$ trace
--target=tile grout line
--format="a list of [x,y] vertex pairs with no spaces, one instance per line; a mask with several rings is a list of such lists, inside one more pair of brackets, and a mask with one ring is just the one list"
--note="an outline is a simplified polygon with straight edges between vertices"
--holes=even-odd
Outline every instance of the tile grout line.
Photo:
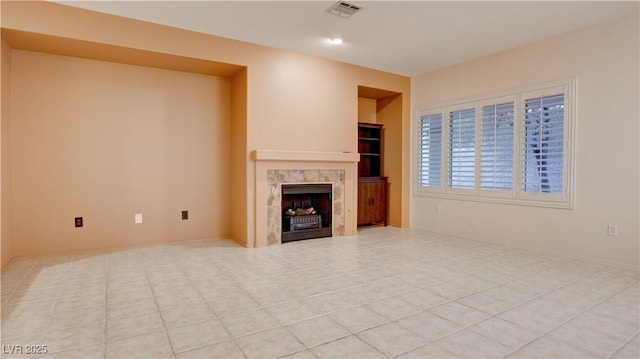
[[[222,326],[229,337],[229,341],[231,341],[234,345],[242,354],[244,358],[248,358],[242,349],[237,343],[235,339],[231,333],[218,315],[214,309],[205,298],[198,287],[194,285],[192,277],[187,274],[181,264],[178,264],[180,271],[185,277],[189,283],[194,289],[198,294],[208,308],[212,311],[213,315],[218,323]],[[198,347],[185,350],[184,352],[212,345],[219,344],[225,341],[221,341],[211,344],[207,344]],[[174,351],[174,357],[176,354]]]
[[[36,258],[36,260],[31,265],[24,276],[23,277],[12,291],[6,300],[7,305],[13,297],[17,291],[23,284],[27,278],[31,273],[35,267],[41,260],[41,258]],[[6,304],[2,304],[2,309],[6,308]]]
[[109,276],[111,265],[109,255],[105,255],[105,265],[104,263],[105,270],[104,296],[105,306],[105,317],[103,331],[103,344],[102,346],[103,358],[107,358],[107,342],[108,336],[107,338],[108,318],[108,302],[109,280]]
[[[605,297],[599,301],[578,313],[570,317],[566,320],[546,331],[532,340],[520,346],[508,354],[510,355],[514,354],[525,346],[534,342],[540,339],[546,335],[566,324],[572,320],[585,313],[589,311],[613,297],[619,294],[634,285],[636,284],[633,283]],[[574,346],[573,344],[562,341],[564,343],[569,345]],[[578,348],[585,351],[590,352],[590,351],[584,348]],[[608,266],[601,270],[601,271],[608,267]],[[504,319],[502,320],[509,321]]]
[[[471,307],[462,303],[457,302],[459,299],[480,293],[486,290],[496,288],[508,283],[510,283],[522,279],[523,277],[517,277],[510,280],[496,284],[496,285],[477,290],[452,299],[434,292],[428,289],[428,286],[420,287],[407,291],[401,293],[400,295],[413,291],[424,290],[447,300],[447,302],[432,306],[393,320],[387,319],[385,323],[354,333],[354,335],[363,331],[372,329],[387,324],[396,322],[415,314],[424,312],[443,305],[454,302],[489,315],[491,317],[492,315],[476,308]],[[318,316],[331,314],[369,304],[378,301],[400,296],[396,294],[394,295],[386,296],[344,308],[327,312],[319,315]],[[517,307],[528,302],[548,293],[546,292],[537,296],[509,307],[496,315]],[[475,274],[465,274],[458,277],[454,277],[450,279],[436,282],[434,284],[439,284],[449,282],[449,281],[470,276]],[[568,283],[564,284],[560,287],[552,289],[551,291],[556,290],[562,287],[587,276],[595,272],[591,272]],[[540,271],[528,273],[525,277],[542,271],[541,269]],[[553,268],[563,264],[560,264],[544,269],[545,270]],[[448,321],[451,321],[434,313],[433,314]],[[375,313],[382,315],[374,310]],[[490,268],[484,271],[492,270]],[[481,322],[489,318],[481,320]]]
[[[69,276],[76,261],[76,257],[71,255],[71,263],[65,273],[61,291],[58,295],[54,300],[54,304],[51,311],[51,315],[56,313],[55,309],[57,309],[58,299],[65,297],[61,295],[65,287],[67,282],[71,279]],[[54,354],[72,350],[76,350],[92,346],[101,345],[105,344],[104,337],[100,343],[87,345],[73,346],[64,349],[51,352],[47,352],[46,356],[50,354]],[[49,329],[44,329],[38,333],[41,337],[46,333],[53,331]],[[80,325],[78,326],[69,326],[56,329],[58,330],[63,329],[69,329],[81,327],[84,325]],[[58,313],[62,313],[74,310],[73,309],[69,309],[58,312]],[[106,326],[106,313],[105,315],[105,319],[102,323]],[[35,302],[40,302],[35,300],[33,301],[29,301],[26,303]],[[48,323],[51,324],[53,319],[52,317]],[[45,301],[48,299],[40,300],[41,301]]]
[[[72,267],[75,260],[75,256],[71,256],[71,264],[69,264],[69,268],[64,275],[64,279],[63,282],[62,287],[56,296],[51,311],[51,318],[49,319],[47,327],[49,327],[53,322],[53,315],[55,314],[58,302],[58,301],[68,279],[69,272],[71,271],[71,267]],[[47,331],[45,328],[40,334],[43,336]]]
[[622,344],[615,349],[607,358],[611,359],[612,358],[617,354],[632,341],[633,341],[634,338],[640,335],[640,330],[638,331],[637,331],[627,340]]
[[[424,290],[435,295],[442,296],[430,290],[431,286],[474,275],[475,273],[467,271],[467,267],[460,263],[460,258],[473,259],[475,263],[481,266],[483,272],[495,271],[497,269],[495,265],[487,265],[482,263],[490,263],[493,261],[498,261],[502,258],[507,259],[511,258],[507,252],[499,251],[489,251],[484,255],[485,261],[476,261],[477,258],[482,259],[482,256],[456,256],[454,261],[450,266],[446,266],[447,262],[443,260],[438,260],[437,264],[433,264],[434,268],[455,268],[462,269],[462,272],[452,270],[459,275],[457,276],[438,281],[423,287],[415,287],[409,283],[416,283],[412,281],[407,281],[411,289],[398,292],[371,300],[365,300],[364,302],[349,306],[345,308],[336,309],[321,313],[316,316],[294,321],[286,325],[290,325],[313,318],[326,317],[334,322],[330,315],[337,312],[347,310],[390,298],[395,297],[399,297],[407,293],[419,290]],[[498,283],[492,286],[483,288],[460,296],[454,297],[454,299],[443,297],[447,302],[439,304],[456,303],[480,312],[484,311],[468,305],[457,302],[462,299],[480,293],[489,289],[499,287],[506,284],[532,276],[538,273],[544,272],[557,267],[569,264],[575,261],[576,265],[580,263],[585,263],[584,260],[560,257],[567,261],[560,263],[555,262],[552,258],[548,259],[544,258],[545,253],[540,253],[539,255],[531,258],[538,258],[538,262],[532,261],[531,263],[536,269],[524,274],[519,274],[506,281]],[[489,317],[463,327],[445,336],[433,340],[419,347],[435,343],[439,340],[455,334],[487,320],[494,318],[503,313],[545,296],[559,289],[566,287],[591,275],[607,270],[610,266],[604,266],[597,268],[591,268],[583,274],[579,275],[568,282],[563,283],[558,286],[545,289],[543,293],[534,296],[516,304],[512,305],[501,311],[494,314],[487,313]],[[264,309],[269,312],[268,308],[277,306],[291,301],[287,300],[266,305],[256,299],[247,291],[243,285],[243,278],[258,283],[260,278],[249,275],[232,276],[234,270],[239,270],[241,266],[234,267],[229,261],[233,260],[234,255],[224,255],[225,261],[229,262],[225,267],[228,270],[219,270],[223,275],[224,282],[236,288],[253,300],[258,304],[258,307],[250,310],[244,310],[236,314]],[[283,280],[280,266],[269,263],[274,262],[278,263],[284,261],[288,264],[287,267],[292,266],[299,267],[298,262],[291,260],[289,254],[291,253],[268,252],[268,257],[262,261],[258,261],[257,265],[251,267],[251,271],[260,270],[265,267],[271,275],[268,280],[277,283],[274,288],[279,287],[288,288],[288,285],[292,284]],[[213,308],[212,304],[204,300],[203,291],[193,284],[198,277],[197,275],[193,277],[187,275],[185,270],[189,268],[183,266],[184,261],[176,259],[180,254],[176,249],[176,256],[170,259],[171,263],[175,265],[186,278],[210,310],[212,310],[214,318],[221,324],[227,333],[231,341],[240,352],[246,357],[243,350],[239,346],[236,339],[251,335],[276,328],[284,328],[300,343],[299,339],[289,331],[285,324],[277,320],[279,325],[235,338],[232,336],[227,327],[223,324],[221,319]],[[292,300],[298,301],[304,299],[342,292],[350,289],[391,279],[403,279],[407,274],[411,273],[411,269],[407,270],[401,270],[405,268],[396,268],[390,271],[381,271],[378,273],[379,277],[374,280],[365,280],[356,284],[352,280],[347,281],[350,285],[327,291],[323,291],[315,294],[299,296],[297,291],[290,292],[295,295]],[[563,322],[546,331],[541,335],[516,348],[511,354],[534,342],[579,316],[591,310],[595,307],[637,284],[637,279],[635,283],[606,296],[594,304],[584,309],[576,308],[580,311]],[[175,350],[168,334],[167,324],[162,316],[150,278],[154,271],[149,271],[153,265],[148,259],[155,259],[150,256],[142,256],[148,264],[144,266],[146,284],[150,286],[154,300],[154,304],[161,317],[166,336],[170,346],[172,355],[176,356]],[[350,271],[341,272],[337,274],[331,271],[343,264],[348,262],[349,259],[347,255],[339,257],[337,262],[332,262],[319,268],[327,268],[321,272],[328,274],[330,276],[321,275],[318,280],[338,279],[346,273],[350,273]],[[352,336],[361,341],[357,334],[376,327],[372,327],[356,333],[346,330],[351,334],[337,339],[308,348],[301,343],[305,349],[288,354],[284,356],[300,353],[308,350],[311,356],[317,356],[310,350],[320,346]],[[411,251],[404,250],[400,252],[396,253],[394,247],[394,252],[388,255],[380,255],[378,251],[372,251],[376,254],[371,257],[364,257],[364,259],[387,257],[390,265],[401,265],[395,257],[405,252],[410,253]],[[105,311],[104,332],[105,338],[103,342],[103,356],[106,356],[107,306],[108,276],[105,272]],[[14,295],[40,261],[38,258],[31,266],[16,288],[12,291],[11,296],[7,297],[7,302]],[[331,254],[325,247],[310,247],[314,254],[324,258]],[[396,322],[402,319],[420,312],[429,311],[439,305],[423,309],[421,308],[418,312],[390,321],[385,318],[385,323],[380,325]],[[545,281],[539,281],[541,277],[534,277],[529,280],[538,287],[544,288]],[[637,330],[634,335],[614,351],[610,356],[614,355],[637,336]],[[210,343],[204,345],[181,351],[184,352],[211,345]],[[54,303],[54,310],[62,294],[58,293]],[[210,253],[207,257],[218,258],[215,253]],[[382,246],[385,248],[390,246],[402,248],[400,244],[396,245]],[[374,267],[358,267],[363,271]],[[497,271],[509,277],[513,274]],[[567,305],[561,302],[556,302],[552,299],[547,299],[561,305]],[[64,283],[71,274],[67,271]],[[411,257],[411,265],[418,259]],[[569,266],[568,270],[574,269],[581,267]],[[377,351],[376,347],[365,342],[369,346]],[[351,303],[351,296],[344,297]],[[457,246],[453,249],[465,249],[461,246]],[[419,238],[423,242],[428,243],[428,240]],[[413,265],[407,268],[417,268],[417,265]],[[600,263],[585,262],[591,264],[597,264],[601,266]],[[72,262],[72,267],[75,263],[76,257]],[[105,265],[107,268],[110,262],[106,262]],[[489,338],[487,339],[502,344],[490,338]],[[371,248],[375,249],[380,247],[372,246]],[[322,285],[321,287],[327,288],[327,286]],[[391,275],[386,275],[389,273],[394,273]],[[479,335],[484,337],[484,335],[477,333]],[[446,249],[444,246],[440,249]],[[370,263],[370,261],[365,261],[366,263]],[[517,326],[522,326],[518,323]],[[494,298],[499,300],[501,298]],[[274,314],[268,313],[272,316]],[[506,319],[502,319],[508,322]],[[190,324],[184,324],[185,326]]]
[[[485,290],[501,286],[505,284],[521,279],[534,274],[560,266],[568,262],[563,262],[544,268],[542,268],[536,271],[529,272],[524,275],[520,276],[504,282],[498,283],[493,286],[484,288],[459,297],[454,299],[444,298],[450,301],[447,303],[455,302],[461,298],[481,292]],[[307,320],[321,317],[326,316],[330,318],[329,315],[337,312],[353,308],[372,303],[377,301],[386,299],[398,296],[398,294],[394,294],[392,295],[386,296],[348,307],[326,312],[317,315],[292,322],[286,325],[290,325],[297,323]],[[392,276],[386,276],[369,282],[363,283],[329,291],[295,299],[298,300],[320,296],[339,292],[343,290],[349,289],[356,288],[365,284],[369,284],[378,282],[384,280],[388,279],[392,279],[399,275],[394,275]],[[241,283],[234,281],[234,286],[238,287],[245,294],[251,298],[259,304],[259,306],[250,310],[244,311],[237,313],[237,314],[260,310],[261,309],[267,309],[268,307],[275,306],[287,302],[287,301],[280,302],[272,304],[268,306],[263,305],[242,287]],[[551,291],[554,291],[589,275],[595,273],[593,271],[589,273],[577,278],[570,282],[566,283],[562,285],[528,300],[515,305],[505,310],[506,311],[526,303],[546,294]],[[429,308],[420,310],[397,319],[391,320],[386,319],[385,323],[363,330],[360,332],[367,330],[373,329],[383,325],[396,322],[411,315],[426,311],[437,306]],[[445,283],[449,281],[470,276],[476,274],[465,273],[455,277],[448,279],[435,282],[434,284]],[[269,330],[277,327],[272,328],[267,328],[254,333],[250,333],[237,337],[239,338]],[[412,291],[422,289],[429,291],[430,293],[434,293],[423,287],[419,287],[414,289],[403,292],[401,294]],[[450,334],[452,335],[458,332],[467,328],[472,325],[479,323],[479,322],[469,325],[464,327]],[[481,272],[496,270],[493,268],[487,268]],[[353,333],[348,329],[346,330],[352,334],[349,334],[357,337],[357,333]],[[279,323],[282,328],[287,329],[285,324]],[[211,308],[214,312],[214,314],[218,320],[222,323],[219,319],[215,313],[215,311]],[[235,344],[235,338],[230,335],[230,336]],[[205,299],[205,303],[210,307],[209,303]],[[539,257],[544,255],[543,254],[541,254],[533,258]],[[600,271],[607,267],[601,267],[599,270]],[[343,337],[333,340],[333,341],[345,338]],[[323,345],[332,342],[332,341],[325,343],[319,345]],[[192,285],[191,278],[187,276],[189,279]],[[296,336],[289,332],[291,334],[297,339]],[[305,348],[310,349],[305,346],[301,343]],[[328,267],[331,265],[323,266],[324,267]],[[434,294],[441,296],[435,292]],[[418,348],[423,346],[418,347],[413,349],[413,350]],[[373,347],[372,348],[377,350],[377,348]],[[202,297],[200,292],[196,289]],[[181,272],[185,275],[184,271]],[[468,255],[463,257],[469,257]],[[470,308],[475,310],[475,308]],[[224,326],[226,330],[226,326],[222,325]],[[336,275],[332,276],[335,277]]]
[[[549,293],[567,286],[579,280],[591,275],[605,270],[609,266],[604,266],[595,271],[592,271],[577,278],[558,287],[552,289],[523,302],[514,305],[494,314],[488,313],[461,303],[458,303],[489,315],[489,317],[476,322],[471,323],[443,336],[432,339],[427,343],[411,350],[400,355],[406,354],[412,351],[430,344],[436,343],[438,341],[458,333],[473,326],[493,318],[497,318],[498,315],[513,309],[537,299]],[[564,322],[541,335],[524,344],[508,353],[507,356],[512,354],[519,350],[523,347],[537,340],[543,336],[581,314],[592,308],[592,307],[579,313]],[[451,301],[457,303],[457,300],[479,293],[484,290],[480,290],[460,297]],[[628,288],[626,287],[592,306],[594,307],[609,298],[619,293]],[[505,345],[485,336],[480,333],[476,333],[490,340],[499,344]],[[518,326],[521,327],[520,325],[501,318],[498,318]],[[435,313],[433,314],[443,319],[451,321],[442,317]],[[516,278],[516,279],[504,283],[508,283],[522,278]],[[561,263],[554,268],[562,265]]]
[[[170,339],[167,327],[158,304],[154,290],[150,280],[149,279],[149,274],[147,268],[147,263],[144,261],[142,261],[142,268],[145,274],[146,281],[151,291],[152,296],[154,303],[156,307],[157,313],[161,320],[162,325],[164,330],[163,331],[169,345],[171,351],[171,355],[175,358],[175,353],[173,345]],[[150,332],[137,335],[142,335],[153,333],[153,331]],[[136,335],[129,337],[135,337]]]
[[[312,347],[308,347],[293,333],[286,327],[307,320],[326,317],[333,322],[336,322],[327,315],[336,311],[323,313],[289,323],[284,324],[274,317],[274,318],[279,324],[278,326],[264,329],[252,333],[248,333],[237,337],[233,337],[221,320],[207,301],[204,302],[210,307],[217,319],[223,326],[228,333],[231,339],[238,347],[241,351],[246,356],[244,352],[235,341],[235,339],[240,338],[278,328],[283,328],[294,338],[301,344],[304,349],[293,353],[289,353],[280,357],[284,357],[305,351],[309,351],[315,358],[317,356],[310,350],[319,346],[351,336],[356,336],[351,331],[343,327],[341,324],[337,323],[340,327],[344,328],[350,334],[343,337],[337,338],[328,342],[319,344]],[[248,310],[239,312],[234,314],[239,314],[246,313],[263,309],[268,311],[267,308],[288,302],[289,301],[280,302],[265,306],[242,287],[241,283],[234,282],[234,286],[241,290],[246,295],[257,303],[259,307]],[[299,300],[305,298],[310,298],[316,296],[338,292],[344,289],[339,289],[330,292],[320,293],[313,295],[300,298],[293,300]],[[204,298],[198,289],[194,286],[202,298],[204,301]],[[188,275],[187,277],[193,287],[193,283]],[[347,289],[355,287],[363,284],[359,284],[355,286],[344,288]],[[373,347],[376,351],[378,351],[377,348]],[[269,315],[273,316],[270,312]]]
[[[259,306],[256,308],[247,311],[241,312],[244,313],[254,311],[262,309],[268,312],[268,314],[274,318],[279,325],[279,327],[287,331],[304,349],[300,351],[293,353],[289,353],[280,357],[285,357],[299,352],[310,351],[298,337],[287,328],[287,326],[296,323],[309,319],[316,318],[323,316],[322,314],[308,318],[298,321],[289,323],[285,325],[268,310],[267,308],[281,304],[289,302],[290,301],[286,301],[274,303],[270,304],[272,305],[265,306],[256,298],[248,292],[245,289],[240,283],[236,283],[239,285],[236,285],[243,293],[256,302]],[[274,327],[261,330],[257,332],[244,335],[237,337],[239,338],[273,329],[278,327]],[[240,348],[244,355],[248,358],[245,352]],[[317,356],[311,352],[311,353],[315,358]],[[326,266],[322,266],[323,269]],[[299,300],[298,298],[293,300]]]
[[[318,318],[325,316],[332,320],[329,315],[337,312],[357,307],[398,296],[398,294],[391,295],[378,298],[355,305],[331,311],[326,312],[289,323],[285,325],[280,322],[280,326],[288,330],[287,326],[307,320]],[[400,293],[402,294],[412,291],[423,289],[449,300],[447,303],[455,302],[459,299],[464,297],[478,293],[485,290],[501,286],[507,283],[521,279],[529,275],[532,275],[539,272],[563,265],[565,263],[559,263],[559,264],[550,266],[550,267],[531,272],[523,276],[514,278],[508,281],[502,282],[490,287],[484,288],[479,290],[454,299],[450,299],[427,290],[426,287],[420,287]],[[326,343],[322,343],[312,348],[342,339],[349,336],[354,336],[361,340],[356,334],[379,327],[387,324],[394,323],[409,316],[419,313],[427,311],[432,308],[439,306],[437,305],[427,309],[422,309],[397,319],[390,320],[383,316],[386,321],[376,326],[359,331],[361,332],[354,333],[345,328],[351,334],[347,336],[335,339]],[[343,290],[356,288],[363,285],[377,282],[388,279],[392,279],[399,275],[395,275],[391,276],[386,276],[372,281],[330,291],[316,294],[296,299],[295,300],[305,299],[339,292]],[[251,310],[245,311],[242,313],[263,309],[280,304],[285,302],[279,302],[265,307],[249,293],[247,293],[241,285],[237,285],[244,293],[256,301],[260,306]],[[445,283],[449,281],[473,275],[473,274],[466,273],[459,276],[448,279],[435,282],[434,284]],[[274,328],[267,328],[256,333],[262,332]],[[527,302],[526,301],[513,306],[516,307]],[[459,331],[465,329],[467,326],[451,334],[455,334]],[[375,347],[367,344],[377,351],[380,351]],[[246,335],[240,336],[241,337],[247,336],[255,333],[251,333]],[[492,270],[492,269],[488,268],[482,272]],[[306,350],[312,349],[305,346]],[[420,346],[411,350],[414,350],[423,346]],[[294,334],[289,331],[293,336],[297,338]],[[575,281],[585,276],[573,280]],[[567,285],[573,282],[570,282],[564,285]],[[534,297],[530,300],[536,299]],[[446,304],[445,302],[440,305]],[[588,275],[593,273],[591,273],[584,275]],[[383,353],[379,352],[385,356]],[[547,294],[545,293],[540,295]],[[449,319],[443,318],[447,320]]]
[[[160,313],[160,308],[158,305],[154,291],[150,281],[146,263],[143,260],[142,269],[144,272],[146,281],[151,291],[151,295],[153,299],[153,303],[156,308],[156,312],[160,318],[161,323],[164,330],[163,331],[169,345],[169,349],[171,350],[171,354],[175,359],[175,354],[173,350],[173,346],[169,338],[169,334],[167,328],[165,324],[164,319]],[[113,342],[116,342],[137,337],[140,336],[155,333],[160,331],[151,330],[151,331],[136,334],[125,337],[119,338],[114,339]],[[108,337],[105,337],[105,358],[107,358],[106,354]],[[139,315],[145,315],[146,313],[141,314],[136,314],[127,316],[132,317]],[[136,251],[136,256],[139,257],[139,255]],[[108,302],[104,304],[107,306]],[[104,322],[106,323],[106,317]],[[106,324],[105,328],[106,331]]]

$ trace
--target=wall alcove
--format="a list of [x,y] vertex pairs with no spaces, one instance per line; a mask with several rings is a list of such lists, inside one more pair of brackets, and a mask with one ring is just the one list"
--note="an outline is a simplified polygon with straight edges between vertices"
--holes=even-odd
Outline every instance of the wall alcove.
[[[189,239],[231,237],[231,220],[227,214],[230,198],[223,204],[217,199],[231,197],[231,191],[245,191],[241,181],[231,180],[245,155],[246,119],[246,67],[191,57],[2,28],[3,53],[10,59],[2,65],[11,69],[10,83],[11,95],[11,148],[12,164],[2,169],[10,168],[14,179],[11,190],[17,200],[11,208],[3,206],[3,215],[12,214],[15,255],[19,256],[36,250],[42,253],[145,245]],[[85,225],[81,230],[67,224],[75,216],[85,217]],[[144,224],[136,226],[133,220],[134,211],[144,213]],[[188,222],[180,219],[181,210],[191,210]],[[32,182],[31,178],[49,178],[42,182]],[[36,220],[41,226],[29,225]],[[55,169],[47,163],[57,163]]]
[[387,195],[388,199],[388,221],[390,225],[401,227],[403,220],[403,173],[406,169],[402,160],[403,140],[403,134],[404,130],[402,120],[403,116],[403,95],[397,92],[364,86],[358,86],[358,122],[383,125],[384,139],[382,154],[384,161],[382,171],[379,175],[388,177]]

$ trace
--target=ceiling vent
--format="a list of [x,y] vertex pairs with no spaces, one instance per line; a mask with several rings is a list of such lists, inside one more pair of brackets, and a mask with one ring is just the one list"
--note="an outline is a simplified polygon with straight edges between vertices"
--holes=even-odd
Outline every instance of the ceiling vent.
[[348,18],[355,14],[363,9],[363,7],[344,1],[339,1],[333,5],[326,10],[326,12],[343,18]]

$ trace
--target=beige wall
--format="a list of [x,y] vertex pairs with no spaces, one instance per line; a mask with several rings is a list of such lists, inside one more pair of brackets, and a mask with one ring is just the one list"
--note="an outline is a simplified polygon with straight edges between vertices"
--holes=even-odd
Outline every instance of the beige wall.
[[[357,152],[358,85],[383,89],[409,95],[410,78],[304,55],[291,53],[223,38],[97,13],[48,2],[2,2],[2,26],[6,29],[61,38],[71,41],[94,43],[239,65],[246,67],[246,104],[240,104],[246,111],[246,117],[231,126],[230,135],[233,139],[230,153],[233,158],[244,159],[244,169],[232,166],[233,174],[242,177],[229,179],[233,182],[232,195],[236,212],[246,214],[246,218],[233,220],[229,230],[237,241],[251,246],[255,241],[255,163],[247,156],[253,150],[279,150]],[[402,103],[403,140],[403,161],[409,161],[408,127],[410,116],[409,100]],[[405,166],[400,181],[403,185],[402,206],[408,208],[409,167]],[[238,81],[236,76],[232,81],[233,92]],[[403,217],[402,225],[408,225],[408,217]],[[232,105],[232,113],[237,113],[238,106]],[[29,44],[10,44],[18,48]],[[355,209],[351,208],[349,213],[355,218]],[[75,56],[93,57],[93,53]],[[80,49],[73,54],[81,54]],[[16,235],[17,243],[21,239]]]
[[[464,98],[575,76],[577,77],[577,106],[575,210],[567,210],[439,199],[413,196],[411,206],[411,226],[462,237],[498,242],[593,259],[637,268],[639,264],[639,96],[639,28],[638,14],[591,27],[530,45],[514,49],[412,79],[412,101],[415,106],[430,106]],[[607,224],[618,224],[620,234],[614,238],[607,236]],[[442,213],[437,215],[433,209],[437,203],[442,206]]]
[[1,177],[0,181],[1,187],[1,222],[0,226],[1,230],[1,267],[5,267],[11,260],[14,256],[12,205],[12,174],[11,155],[12,151],[11,140],[11,50],[4,40],[0,38],[1,44],[0,54],[1,58],[1,88],[0,92],[1,114],[1,149],[2,153],[1,160]]
[[367,123],[377,123],[377,117],[376,113],[377,111],[376,107],[377,103],[376,99],[372,99],[368,98],[358,97],[358,122]]
[[395,226],[401,226],[403,209],[401,200],[402,196],[402,185],[401,180],[403,167],[408,167],[408,163],[403,163],[402,152],[402,122],[398,120],[398,113],[401,113],[403,96],[400,95],[389,97],[376,100],[377,122],[383,125],[384,137],[384,151],[383,155],[384,175],[388,177],[388,224]]
[[[16,256],[87,249],[147,245],[151,243],[226,236],[230,235],[228,210],[230,177],[230,79],[15,50],[12,57],[13,109],[12,148],[13,152],[15,247]],[[84,228],[73,228],[75,216],[84,216]],[[143,213],[143,224],[134,224],[134,213]],[[189,220],[181,221],[181,210],[189,210]]]
[[[247,91],[247,69],[239,71],[232,79],[231,92],[231,149],[230,164],[231,170],[230,174],[231,178],[231,200],[229,206],[231,213],[243,213],[247,208],[247,168],[246,164],[249,159],[249,154],[247,150],[247,126],[246,122],[247,112],[247,101],[246,97]],[[246,245],[248,237],[247,224],[247,215],[234,215],[230,217],[230,235],[239,243]]]

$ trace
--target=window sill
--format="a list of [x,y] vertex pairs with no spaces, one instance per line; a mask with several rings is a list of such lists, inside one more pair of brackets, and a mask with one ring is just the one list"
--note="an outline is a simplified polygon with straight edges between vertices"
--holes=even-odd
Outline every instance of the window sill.
[[422,190],[414,190],[414,197],[426,197],[465,201],[479,202],[497,204],[550,208],[571,210],[575,210],[575,202],[567,200],[565,201],[555,200],[538,200],[517,198],[492,196],[468,195],[433,192],[429,192]]

